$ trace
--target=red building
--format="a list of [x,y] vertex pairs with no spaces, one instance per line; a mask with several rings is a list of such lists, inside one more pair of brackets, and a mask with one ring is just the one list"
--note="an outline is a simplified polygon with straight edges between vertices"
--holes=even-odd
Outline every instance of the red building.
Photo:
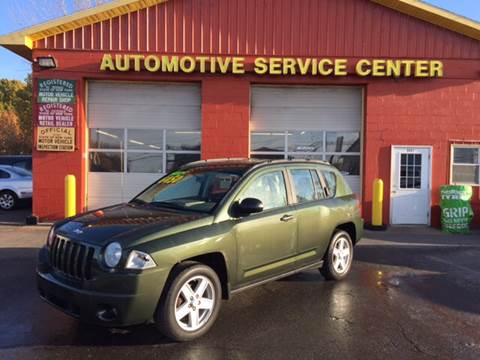
[[351,186],[362,198],[365,218],[370,217],[373,180],[378,177],[385,181],[384,222],[394,224],[431,224],[438,227],[440,221],[439,188],[445,184],[470,184],[475,186],[474,196],[475,224],[480,225],[480,205],[478,187],[480,183],[480,24],[417,1],[404,0],[117,0],[108,4],[1,37],[0,44],[33,62],[35,108],[34,193],[33,213],[44,221],[63,217],[64,201],[64,178],[68,173],[76,175],[78,211],[125,201],[161,175],[180,164],[194,160],[227,157],[262,157],[266,158],[305,157],[330,161],[344,173]]

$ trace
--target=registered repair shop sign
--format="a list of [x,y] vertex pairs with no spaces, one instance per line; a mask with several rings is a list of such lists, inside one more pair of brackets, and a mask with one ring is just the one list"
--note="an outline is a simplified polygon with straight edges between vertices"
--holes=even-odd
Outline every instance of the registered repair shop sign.
[[71,104],[75,103],[76,91],[76,81],[72,80],[50,79],[39,79],[38,82],[38,103],[43,104],[51,103],[62,104]]
[[37,151],[42,151],[73,152],[75,149],[75,129],[66,127],[37,127]]

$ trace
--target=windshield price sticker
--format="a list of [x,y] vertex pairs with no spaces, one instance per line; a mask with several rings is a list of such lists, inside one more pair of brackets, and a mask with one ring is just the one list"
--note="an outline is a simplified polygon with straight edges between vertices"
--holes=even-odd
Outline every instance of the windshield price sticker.
[[159,182],[162,184],[174,184],[180,181],[186,176],[186,172],[181,171],[177,171],[164,178]]

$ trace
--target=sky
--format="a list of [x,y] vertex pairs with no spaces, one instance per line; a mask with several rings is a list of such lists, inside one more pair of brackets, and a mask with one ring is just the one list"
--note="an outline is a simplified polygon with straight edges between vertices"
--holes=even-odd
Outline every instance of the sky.
[[[0,78],[24,80],[31,69],[31,64],[25,60],[3,48],[0,48]],[[14,6],[27,4],[29,0],[0,0],[0,36],[21,29],[25,24],[15,15]],[[427,0],[428,3],[467,17],[480,22],[480,0]],[[67,5],[71,5],[71,0],[67,0]],[[44,3],[52,0],[43,0]]]

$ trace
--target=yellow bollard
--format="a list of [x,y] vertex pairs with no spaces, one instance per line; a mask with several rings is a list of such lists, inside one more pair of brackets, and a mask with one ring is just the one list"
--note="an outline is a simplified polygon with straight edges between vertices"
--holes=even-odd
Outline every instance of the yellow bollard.
[[382,227],[383,223],[383,201],[384,185],[383,180],[379,179],[375,179],[373,186],[372,212],[372,225],[375,227]]
[[76,215],[76,179],[74,175],[67,175],[65,178],[65,216],[66,218],[71,217]]

